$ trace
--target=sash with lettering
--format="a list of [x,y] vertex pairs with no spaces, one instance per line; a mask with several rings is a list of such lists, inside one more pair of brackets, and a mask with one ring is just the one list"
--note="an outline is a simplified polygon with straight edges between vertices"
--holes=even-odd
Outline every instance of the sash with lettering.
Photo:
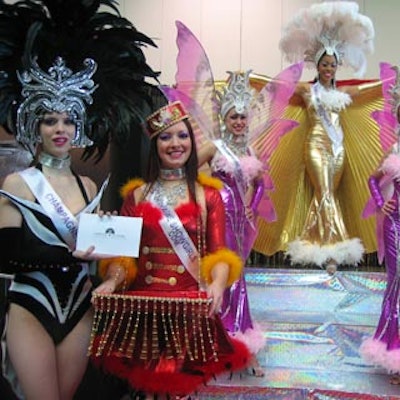
[[[37,168],[33,167],[20,172],[19,173],[26,183],[40,204],[15,196],[5,191],[0,190],[0,194],[8,198],[19,209],[31,231],[39,238],[49,245],[55,245],[75,250],[76,238],[79,217],[82,213],[91,212],[96,208],[108,183],[109,178],[106,179],[96,197],[82,210],[75,216],[70,212],[41,172]],[[65,242],[61,241],[52,231],[44,226],[34,215],[33,211],[38,212],[50,218],[58,232]]]
[[178,216],[172,208],[167,205],[165,197],[159,194],[155,195],[154,191],[150,197],[152,202],[160,208],[163,214],[163,216],[159,223],[170,244],[186,269],[199,284],[202,289],[204,285],[199,280],[199,254],[197,249]]
[[320,99],[320,92],[321,86],[318,82],[312,85],[312,96],[313,102],[315,106],[316,111],[320,118],[323,126],[327,133],[332,143],[333,152],[335,156],[342,150],[343,146],[343,132],[341,127],[335,128],[330,119]]
[[[246,188],[246,184],[244,178],[238,157],[234,154],[227,144],[221,139],[217,139],[213,141],[213,142],[222,155],[230,162],[234,165],[234,175],[241,200],[244,208],[246,205],[244,189]],[[254,221],[247,219],[253,229],[255,229]]]

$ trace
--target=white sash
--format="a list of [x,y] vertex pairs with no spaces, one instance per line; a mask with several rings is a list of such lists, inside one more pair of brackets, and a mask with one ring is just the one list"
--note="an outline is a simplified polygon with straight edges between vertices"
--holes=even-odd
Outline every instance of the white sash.
[[[234,165],[234,175],[242,204],[245,209],[246,203],[244,190],[246,186],[239,159],[222,139],[218,139],[213,141],[213,142],[222,155],[230,162]],[[249,219],[248,221],[255,230],[255,226],[253,221]]]
[[178,216],[172,208],[167,205],[162,196],[159,195],[155,196],[154,193],[150,196],[151,201],[159,207],[163,213],[163,216],[159,223],[170,244],[186,269],[199,284],[201,286],[203,285],[199,280],[199,254],[197,249]]
[[335,128],[330,119],[326,110],[322,104],[320,98],[319,90],[321,85],[318,82],[311,86],[312,95],[312,99],[315,106],[316,111],[320,118],[323,126],[327,133],[331,141],[333,150],[334,156],[337,156],[343,147],[343,132],[341,127]]
[[32,167],[20,172],[19,173],[29,187],[32,192],[45,211],[47,216],[51,219],[58,232],[68,245],[71,250],[75,249],[77,231],[78,225],[79,215],[85,212],[92,212],[99,203],[101,199],[104,190],[108,183],[109,178],[106,179],[96,197],[82,210],[78,214],[76,218],[65,205],[49,183],[48,182],[41,171],[34,167]]

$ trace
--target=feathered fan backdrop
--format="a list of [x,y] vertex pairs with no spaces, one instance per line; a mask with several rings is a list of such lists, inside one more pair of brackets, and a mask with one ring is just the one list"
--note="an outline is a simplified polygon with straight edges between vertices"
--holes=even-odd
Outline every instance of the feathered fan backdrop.
[[15,70],[27,70],[35,57],[39,65],[45,72],[51,66],[58,55],[64,58],[68,67],[75,71],[81,69],[85,58],[92,58],[98,63],[98,69],[93,78],[98,87],[94,95],[94,104],[88,107],[88,136],[94,141],[94,145],[86,149],[85,158],[95,155],[98,160],[102,157],[111,139],[120,142],[131,135],[137,133],[144,118],[167,101],[157,87],[145,81],[146,78],[154,78],[156,83],[158,74],[147,65],[142,49],[143,46],[156,46],[151,39],[136,29],[131,22],[120,16],[116,0],[25,0],[12,3],[1,0],[0,8],[0,123],[8,132],[13,133],[16,108],[20,100],[21,89]]

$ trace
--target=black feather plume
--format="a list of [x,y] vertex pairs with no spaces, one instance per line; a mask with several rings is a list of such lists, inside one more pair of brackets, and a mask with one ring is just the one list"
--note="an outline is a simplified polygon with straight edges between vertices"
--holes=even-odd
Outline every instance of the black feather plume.
[[151,39],[136,29],[130,21],[120,15],[115,0],[26,0],[8,4],[4,0],[0,0],[0,124],[8,131],[14,134],[16,109],[21,99],[21,87],[15,71],[28,69],[34,56],[42,69],[47,71],[58,55],[63,57],[68,67],[74,71],[81,70],[85,58],[92,58],[99,64],[93,79],[99,87],[93,95],[94,103],[87,108],[88,120],[87,135],[94,141],[94,145],[86,150],[86,158],[95,155],[99,160],[103,155],[111,139],[121,143],[130,135],[135,134],[143,120],[155,109],[167,101],[156,86],[147,82],[145,78],[153,78],[156,85],[158,74],[147,63],[142,50],[143,46],[156,46]]

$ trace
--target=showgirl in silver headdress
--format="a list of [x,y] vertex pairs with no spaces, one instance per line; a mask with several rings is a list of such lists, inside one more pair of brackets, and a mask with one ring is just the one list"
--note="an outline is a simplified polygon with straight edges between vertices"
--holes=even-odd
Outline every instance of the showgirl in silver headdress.
[[[156,87],[145,82],[145,77],[156,78],[157,74],[148,67],[140,47],[143,42],[152,45],[151,40],[136,30],[131,23],[119,15],[114,0],[27,0],[8,4],[0,1],[0,125],[38,157],[33,166],[7,176],[0,192],[0,269],[14,278],[7,292],[7,324],[2,345],[2,370],[18,398],[59,399],[73,398],[87,367],[87,353],[92,322],[91,301],[92,283],[90,278],[88,261],[96,258],[91,247],[86,251],[76,250],[78,224],[81,214],[93,212],[101,199],[104,186],[98,191],[95,183],[88,177],[79,175],[72,170],[70,152],[73,146],[86,146],[88,156],[95,154],[101,159],[111,139],[116,145],[124,142],[132,132],[140,132],[141,123],[163,97]],[[100,6],[111,8],[113,13],[97,11]]]
[[[0,192],[0,263],[2,272],[13,275],[13,281],[8,290],[8,299],[10,303],[9,317],[3,349],[2,360],[3,374],[10,382],[17,396],[21,399],[39,394],[51,393],[52,398],[58,398],[75,391],[86,365],[83,346],[70,339],[86,325],[87,333],[90,325],[90,306],[91,286],[88,265],[81,257],[92,259],[91,253],[83,254],[75,251],[79,216],[83,213],[92,212],[99,204],[104,187],[98,192],[92,179],[75,174],[71,169],[70,149],[74,146],[84,146],[91,143],[84,133],[86,121],[86,105],[92,103],[92,94],[96,88],[92,76],[96,70],[96,63],[90,59],[85,60],[85,68],[74,74],[65,64],[63,58],[57,58],[46,74],[34,60],[29,71],[18,72],[18,77],[21,83],[23,100],[17,109],[16,138],[34,154],[38,153],[38,163],[31,167],[7,176]],[[63,361],[62,350],[63,346],[70,353],[77,368],[74,372],[68,370]],[[47,361],[39,362],[36,351],[61,363],[60,370]],[[35,338],[35,345],[24,344],[27,335]],[[69,383],[64,385],[57,383],[66,379]],[[23,353],[16,350],[25,345]],[[44,376],[50,381],[43,385]],[[50,311],[59,309],[63,312]]]
[[400,117],[399,113],[400,101],[400,84],[399,69],[386,63],[381,63],[381,79],[384,83],[383,88],[383,96],[385,100],[384,110],[374,111],[373,116],[381,128],[381,141],[382,149],[386,154],[379,166],[370,177],[368,181],[371,197],[363,213],[364,217],[376,216],[377,226],[378,255],[380,264],[384,261],[387,275],[387,282],[382,304],[381,314],[374,335],[365,339],[361,345],[360,352],[366,361],[384,368],[392,375],[391,383],[400,385],[400,344],[398,308],[400,292],[400,277],[399,273],[400,251],[400,217],[399,213],[400,197],[400,170],[399,135]]
[[[226,228],[227,245],[239,254],[245,263],[249,256],[257,233],[255,216],[258,211],[258,207],[265,190],[271,189],[265,185],[263,176],[265,172],[263,164],[256,154],[253,148],[249,146],[249,122],[251,111],[257,93],[250,85],[249,78],[251,71],[243,72],[229,72],[228,84],[217,94],[221,121],[221,139],[216,148],[208,157],[213,175],[223,181],[223,187],[220,192],[224,203],[227,217]],[[265,340],[262,329],[252,320],[244,273],[225,293],[221,313],[223,322],[229,333],[246,343],[253,355],[250,369],[255,376],[264,376],[264,372],[258,362],[256,355],[265,345]]]

